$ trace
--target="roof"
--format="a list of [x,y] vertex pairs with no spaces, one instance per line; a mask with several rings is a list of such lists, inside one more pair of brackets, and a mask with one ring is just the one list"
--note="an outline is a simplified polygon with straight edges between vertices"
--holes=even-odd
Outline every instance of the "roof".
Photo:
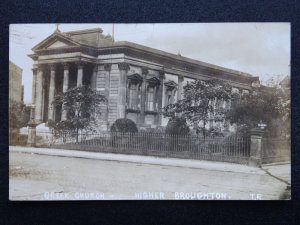
[[234,73],[240,75],[248,77],[253,77],[251,74],[235,70],[219,66],[201,61],[182,56],[178,54],[176,54],[168,53],[168,52],[153,48],[138,44],[132,42],[124,41],[120,41],[118,42],[114,42],[113,46],[116,47],[126,46],[138,49],[146,52],[150,52],[164,56],[168,57],[185,62],[190,62],[188,63],[196,64],[214,69],[225,71],[230,73]]
[[98,47],[110,45],[113,43],[113,38],[109,35],[104,35],[102,34],[103,30],[100,28],[97,28],[93,29],[89,29],[74,31],[61,33],[64,35],[81,44],[84,44],[93,47]]
[[121,41],[115,42],[113,38],[109,35],[104,35],[102,28],[96,28],[94,29],[88,29],[66,32],[60,32],[59,30],[55,30],[55,32],[37,45],[32,48],[34,52],[47,47],[56,40],[62,40],[67,43],[71,46],[85,46],[96,50],[124,48],[134,49],[136,51],[143,53],[158,55],[158,56],[170,59],[175,60],[179,62],[205,67],[210,69],[219,71],[229,73],[236,76],[240,76],[246,78],[255,79],[259,78],[251,75],[251,74],[238,71],[197,60],[182,56],[178,54],[174,54],[170,53],[157,49],[127,41]]

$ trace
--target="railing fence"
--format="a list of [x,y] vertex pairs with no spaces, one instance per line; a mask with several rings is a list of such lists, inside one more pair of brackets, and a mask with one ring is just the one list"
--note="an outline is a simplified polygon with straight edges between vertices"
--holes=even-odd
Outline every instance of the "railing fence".
[[[191,135],[170,135],[163,133],[149,133],[145,132],[133,133],[116,133],[112,132],[88,133],[71,134],[59,135],[48,132],[37,132],[37,146],[66,149],[71,149],[98,152],[117,153],[128,154],[145,155],[163,157],[192,159],[230,162],[242,164],[247,164],[250,156],[250,137],[240,137],[236,136],[224,137],[207,137],[207,138]],[[261,145],[261,163],[265,164],[290,161],[290,140],[281,138],[262,138]],[[19,134],[17,131],[9,132],[9,145],[26,145],[28,136],[23,134]]]
[[80,133],[78,136],[75,134],[64,137],[57,137],[50,133],[40,133],[36,136],[42,136],[44,141],[39,145],[55,148],[73,149],[98,152],[104,152],[130,154],[145,155],[163,157],[181,158],[192,159],[231,162],[243,164],[247,164],[250,153],[250,142],[249,138],[233,137],[222,137],[206,138],[188,135],[170,135],[162,133],[148,133],[144,132],[134,133],[125,133],[103,132],[98,134],[88,133]]

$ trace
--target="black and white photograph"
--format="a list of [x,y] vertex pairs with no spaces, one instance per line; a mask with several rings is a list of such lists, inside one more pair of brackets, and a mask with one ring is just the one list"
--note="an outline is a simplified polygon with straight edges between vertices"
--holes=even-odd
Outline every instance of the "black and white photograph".
[[10,24],[9,31],[9,201],[126,200],[291,200],[291,86],[290,82],[291,66],[291,23],[271,23],[102,23]]

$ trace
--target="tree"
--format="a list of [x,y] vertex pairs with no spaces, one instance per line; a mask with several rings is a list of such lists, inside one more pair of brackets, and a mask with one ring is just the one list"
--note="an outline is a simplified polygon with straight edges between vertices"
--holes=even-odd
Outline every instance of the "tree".
[[197,131],[197,133],[202,132],[203,136],[207,135],[209,131],[205,128],[209,120],[217,121],[224,121],[226,113],[226,108],[222,107],[222,103],[230,100],[232,87],[227,83],[219,79],[205,80],[207,81],[198,80],[191,82],[184,86],[184,92],[183,99],[176,102],[176,103],[167,105],[163,110],[164,116],[172,118],[181,117],[187,120],[191,124],[193,124]]
[[18,102],[11,100],[9,102],[9,125],[10,131],[12,131],[27,126],[28,122],[30,118],[30,107]]
[[100,109],[102,104],[106,103],[106,98],[88,86],[82,86],[78,87],[72,88],[66,92],[61,95],[56,96],[53,102],[54,106],[61,105],[63,110],[67,113],[67,119],[56,123],[50,120],[48,124],[58,135],[65,137],[71,135],[76,137],[76,143],[78,140],[79,132],[83,130],[88,131],[94,131],[94,127],[97,123],[96,117],[101,113]]
[[277,132],[278,130],[279,123],[287,112],[290,110],[286,109],[290,106],[283,104],[284,99],[282,93],[279,88],[273,88],[263,86],[248,94],[235,94],[232,99],[231,107],[226,116],[230,123],[235,123],[238,127],[238,132],[244,134],[252,128],[257,127],[261,123],[265,123],[267,126],[266,131],[266,135],[274,136],[278,136]]

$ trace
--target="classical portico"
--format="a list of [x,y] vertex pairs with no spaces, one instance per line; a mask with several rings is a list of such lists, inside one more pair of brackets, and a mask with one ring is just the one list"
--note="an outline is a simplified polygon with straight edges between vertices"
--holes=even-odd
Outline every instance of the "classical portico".
[[47,122],[50,120],[56,121],[65,120],[67,115],[65,111],[62,110],[62,106],[56,106],[52,104],[54,99],[56,95],[61,94],[66,91],[70,88],[83,85],[91,85],[92,70],[95,65],[87,63],[82,62],[78,60],[77,62],[60,62],[60,61],[49,63],[37,64],[33,69],[32,101],[35,106],[35,119],[37,123]]
[[258,82],[258,78],[250,75],[183,57],[129,42],[115,42],[110,35],[104,35],[101,29],[93,29],[61,33],[57,28],[54,33],[33,48],[33,54],[29,55],[34,61],[33,69],[32,98],[32,103],[35,107],[35,122],[40,123],[46,123],[50,120],[57,121],[65,120],[68,113],[62,110],[63,106],[52,104],[55,96],[64,93],[70,88],[86,84],[107,97],[107,106],[101,106],[101,114],[98,119],[100,130],[107,130],[114,121],[119,118],[128,118],[132,120],[141,128],[163,126],[167,123],[160,113],[163,107],[182,99],[183,93],[183,87],[187,82],[199,79],[221,78],[228,81],[236,88],[242,90],[251,90],[252,84]]

